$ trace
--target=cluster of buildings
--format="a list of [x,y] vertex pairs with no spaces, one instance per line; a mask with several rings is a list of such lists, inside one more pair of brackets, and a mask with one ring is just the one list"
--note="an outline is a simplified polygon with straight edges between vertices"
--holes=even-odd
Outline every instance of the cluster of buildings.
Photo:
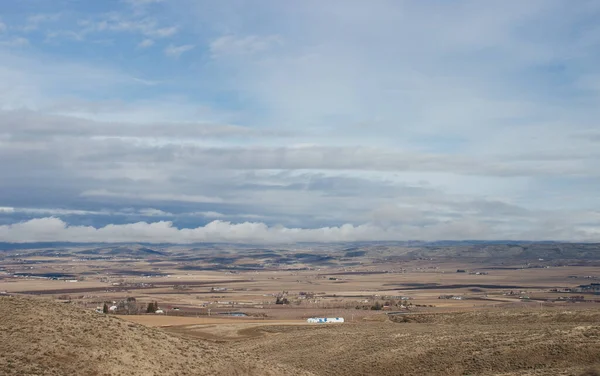
[[576,288],[572,289],[576,292],[600,294],[600,283],[591,283],[587,285],[581,285]]
[[439,298],[437,299],[446,299],[459,300],[463,300],[466,299],[462,296],[456,295],[441,295],[437,297]]
[[589,283],[591,284],[584,285],[580,285],[576,287],[568,288],[559,288],[551,289],[550,292],[576,293],[587,293],[600,294],[600,283]]

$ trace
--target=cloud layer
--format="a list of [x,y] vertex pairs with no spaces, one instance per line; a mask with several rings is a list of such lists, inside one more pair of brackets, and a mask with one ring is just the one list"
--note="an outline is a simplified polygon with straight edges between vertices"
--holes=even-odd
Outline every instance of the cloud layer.
[[348,0],[284,2],[266,0],[253,3],[180,0],[131,0],[123,1],[38,3],[34,14],[25,2],[5,2],[0,8],[0,241],[35,241],[54,235],[62,240],[150,241],[258,241],[262,242],[415,239],[516,239],[599,240],[600,202],[596,188],[600,183],[600,30],[597,25],[600,7],[596,1],[581,1],[577,6],[561,0],[534,0],[522,3],[462,1],[450,2],[360,1]]
[[[0,226],[0,241],[16,243],[37,242],[75,242],[80,243],[117,242],[172,243],[187,244],[205,242],[249,243],[258,244],[310,242],[346,242],[367,241],[420,240],[461,240],[470,239],[495,240],[490,234],[492,229],[480,223],[451,222],[418,228],[410,225],[384,228],[371,224],[357,225],[347,224],[336,226],[311,229],[289,228],[282,226],[269,226],[259,222],[246,222],[234,224],[226,221],[216,220],[200,227],[192,228],[177,228],[170,221],[151,222],[142,222],[120,225],[110,225],[99,228],[88,226],[70,226],[60,219],[53,217],[46,217],[10,225]],[[519,234],[514,234],[506,240],[537,240],[529,234],[524,232]],[[579,232],[573,234],[580,240],[598,239],[598,233],[594,234]],[[573,238],[561,238],[559,234],[547,234],[556,240],[573,240]]]

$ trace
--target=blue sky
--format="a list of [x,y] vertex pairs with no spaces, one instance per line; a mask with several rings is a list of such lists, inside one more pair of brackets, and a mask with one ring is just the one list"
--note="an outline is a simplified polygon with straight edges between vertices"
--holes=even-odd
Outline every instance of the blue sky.
[[531,0],[526,2],[486,1],[319,1],[65,0],[24,0],[0,5],[0,241],[138,241],[161,242],[230,241],[267,242],[380,240],[497,239],[600,241],[600,127],[600,4],[596,1]]

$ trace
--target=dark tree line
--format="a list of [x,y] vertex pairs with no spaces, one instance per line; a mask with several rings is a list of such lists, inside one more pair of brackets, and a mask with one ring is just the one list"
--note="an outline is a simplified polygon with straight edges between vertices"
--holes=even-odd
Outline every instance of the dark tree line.
[[155,302],[149,302],[147,308],[146,313],[155,313],[159,308],[158,304],[155,300]]

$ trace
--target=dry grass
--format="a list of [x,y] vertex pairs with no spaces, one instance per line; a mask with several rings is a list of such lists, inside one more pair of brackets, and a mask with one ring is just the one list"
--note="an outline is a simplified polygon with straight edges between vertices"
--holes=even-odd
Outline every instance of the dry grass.
[[[401,315],[391,320],[329,326],[309,325],[274,325],[220,320],[170,328],[176,335],[113,317],[79,309],[70,305],[45,300],[0,296],[0,375],[8,375],[206,375],[411,375],[496,375],[501,376],[528,375],[532,376],[551,375],[591,376],[599,374],[593,367],[600,367],[600,311],[555,309],[533,310],[494,310],[457,313]],[[206,336],[230,340],[214,344],[203,340]]]
[[425,313],[398,315],[389,316],[392,321],[402,323],[461,324],[512,324],[516,323],[523,324],[534,324],[547,323],[551,324],[568,323],[600,323],[600,309],[595,309],[545,308],[547,309],[501,309],[470,311],[450,313]]
[[262,361],[244,351],[228,353],[221,348],[205,342],[172,336],[157,329],[150,328],[93,312],[81,310],[69,305],[44,300],[13,297],[0,297],[0,375],[39,375],[153,375],[294,375],[303,373],[289,366],[285,369]]
[[254,318],[238,317],[220,317],[210,316],[190,317],[174,316],[152,315],[124,315],[119,317],[125,320],[151,327],[175,326],[192,325],[216,325],[253,324],[274,325],[279,324],[284,325],[305,324],[306,320],[267,320]]
[[587,368],[600,365],[600,327],[598,323],[599,311],[579,311],[573,315],[563,312],[518,312],[508,313],[495,311],[486,313],[473,312],[466,314],[441,314],[433,321],[429,316],[427,323],[399,323],[391,322],[312,327],[264,327],[264,331],[272,334],[254,340],[229,344],[234,348],[252,353],[264,359],[305,369],[320,375],[506,375],[581,375]]
[[579,376],[600,376],[600,370],[596,369],[590,369],[585,371]]

